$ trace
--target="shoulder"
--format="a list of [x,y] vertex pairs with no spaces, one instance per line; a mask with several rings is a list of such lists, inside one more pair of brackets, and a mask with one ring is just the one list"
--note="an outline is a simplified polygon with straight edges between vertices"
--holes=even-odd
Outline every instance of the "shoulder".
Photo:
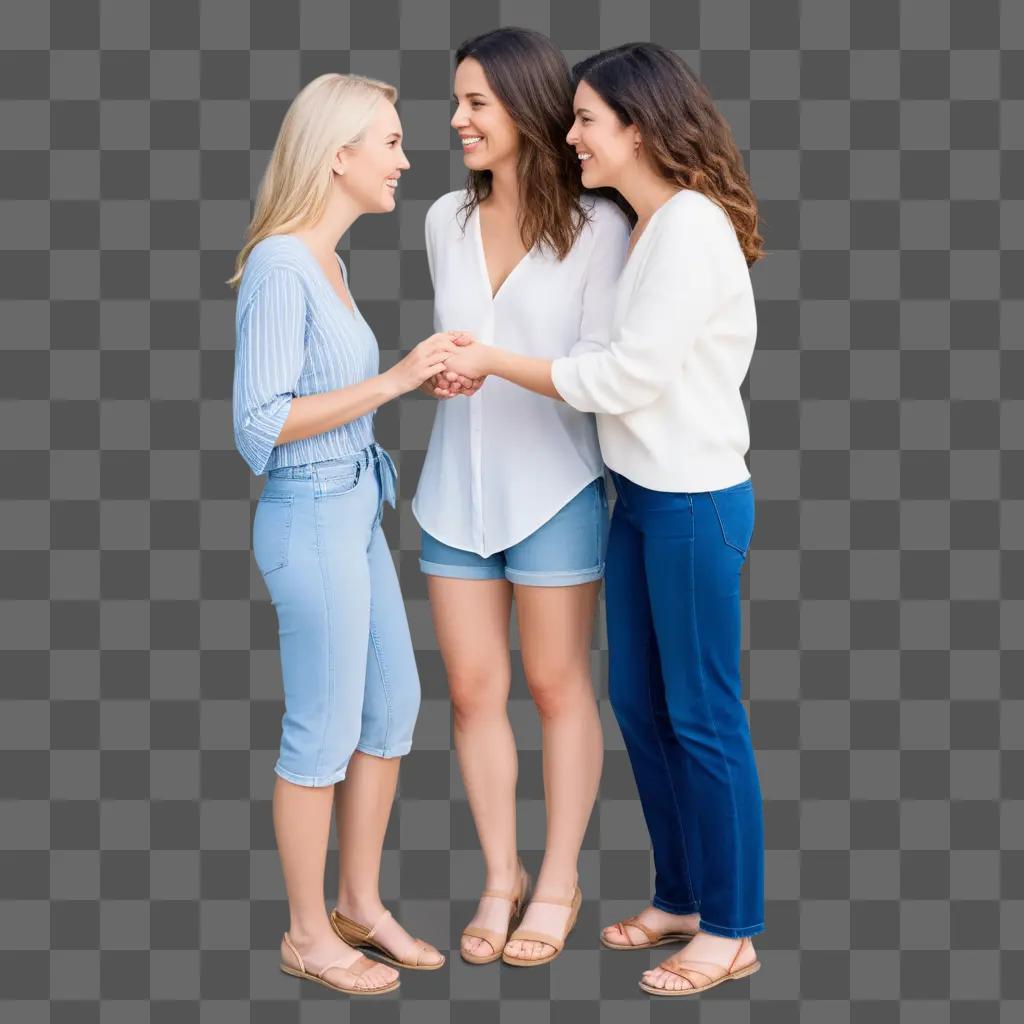
[[468,197],[466,189],[457,189],[444,194],[433,202],[427,211],[425,222],[428,228],[436,228],[454,221],[456,213]]
[[587,221],[581,234],[582,239],[591,239],[591,246],[615,246],[624,250],[628,243],[631,228],[624,212],[613,202],[605,197],[585,193],[581,198],[581,203],[586,213]]
[[252,248],[246,261],[238,293],[238,306],[240,312],[249,306],[254,298],[272,286],[295,292],[307,292],[308,268],[301,252],[298,248],[303,243],[284,235],[272,235],[263,239]]
[[630,230],[629,222],[625,214],[617,204],[604,196],[585,194],[581,198],[581,202],[587,213],[590,224],[599,230],[624,231],[628,234]]
[[709,240],[724,238],[734,233],[730,219],[722,207],[702,192],[685,188],[666,202],[658,234],[669,236],[675,241],[701,238]]

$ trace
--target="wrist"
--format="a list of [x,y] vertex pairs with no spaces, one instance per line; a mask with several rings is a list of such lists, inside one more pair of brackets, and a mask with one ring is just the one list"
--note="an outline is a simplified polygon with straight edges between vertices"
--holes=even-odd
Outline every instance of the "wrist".
[[377,376],[383,395],[383,401],[389,401],[399,397],[406,392],[399,382],[395,367],[393,367]]
[[504,376],[503,371],[507,369],[508,362],[506,358],[508,354],[506,351],[496,346],[488,346],[486,355],[483,361],[482,372],[485,374],[492,374],[498,376]]

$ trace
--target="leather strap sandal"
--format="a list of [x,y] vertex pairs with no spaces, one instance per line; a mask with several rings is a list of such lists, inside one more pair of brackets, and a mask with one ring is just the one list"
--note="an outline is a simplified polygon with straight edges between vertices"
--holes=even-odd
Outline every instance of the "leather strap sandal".
[[285,942],[297,961],[297,967],[281,961],[280,968],[284,973],[296,977],[313,981],[336,991],[352,995],[370,995],[381,994],[393,991],[400,986],[400,978],[383,985],[359,987],[337,983],[327,979],[326,975],[331,970],[342,971],[354,978],[358,978],[375,965],[375,961],[362,954],[350,964],[344,966],[341,960],[335,960],[318,970],[308,969],[286,931],[284,935]]
[[577,883],[574,887],[572,898],[566,899],[554,897],[546,898],[539,898],[535,896],[531,902],[536,903],[546,903],[570,907],[571,911],[563,935],[558,937],[542,932],[517,928],[509,937],[508,942],[517,941],[538,941],[554,947],[554,952],[542,957],[533,958],[513,956],[502,949],[502,961],[513,966],[532,967],[549,963],[561,953],[569,934],[575,925],[582,901],[582,893]]
[[521,918],[530,884],[529,876],[520,861],[519,867],[520,875],[520,883],[518,892],[509,892],[493,889],[484,889],[481,895],[507,900],[513,905],[506,930],[502,932],[475,925],[467,926],[462,933],[462,938],[469,937],[482,939],[489,943],[493,952],[487,955],[468,952],[463,947],[460,939],[460,952],[463,960],[473,964],[486,964],[494,962],[502,957],[502,950],[509,937],[509,933]]
[[[730,964],[726,967],[715,963],[693,959],[683,960],[669,959],[656,966],[686,980],[691,987],[676,989],[668,989],[650,985],[642,980],[638,983],[642,989],[650,994],[662,996],[685,996],[703,992],[728,980],[737,980],[752,974],[759,970],[762,964],[757,959],[740,968],[732,969],[744,946],[744,942],[750,943],[749,938],[743,938]],[[714,973],[705,972],[691,965],[698,963],[712,967]],[[690,976],[699,975],[700,979]]]
[[416,947],[415,958],[411,960],[398,960],[393,953],[373,938],[373,934],[384,920],[392,913],[387,908],[373,925],[369,928],[342,914],[335,908],[331,911],[330,922],[337,935],[352,947],[369,949],[381,959],[397,967],[416,970],[434,970],[443,966],[446,959],[443,953],[437,951],[442,958],[437,962],[422,962],[423,955],[435,952],[431,946],[421,939],[415,939]]
[[[647,949],[677,942],[686,942],[694,937],[697,931],[672,931],[658,932],[640,921],[638,915],[630,917],[614,923],[611,927],[618,928],[625,940],[624,942],[612,942],[607,940],[602,932],[600,937],[603,945],[611,949]],[[626,927],[635,927],[644,933],[647,937],[647,941],[634,941]]]

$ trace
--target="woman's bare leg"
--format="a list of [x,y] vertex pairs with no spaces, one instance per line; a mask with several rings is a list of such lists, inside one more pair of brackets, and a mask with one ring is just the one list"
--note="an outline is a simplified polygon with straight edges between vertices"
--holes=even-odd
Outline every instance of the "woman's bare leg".
[[[515,793],[519,764],[507,707],[511,678],[509,643],[512,585],[506,580],[468,580],[428,576],[428,589],[435,630],[446,669],[453,708],[454,738],[460,769],[486,865],[486,887],[512,892],[519,885]],[[502,899],[482,897],[470,924],[502,932],[507,926],[511,905]],[[484,957],[496,952],[486,940],[468,936],[462,943],[464,951]]]
[[[349,762],[345,780],[334,787],[339,857],[339,890],[337,908],[344,915],[366,926],[372,926],[386,909],[379,896],[379,882],[383,843],[394,800],[401,757],[383,758],[356,749]],[[373,936],[398,959],[416,960],[418,953],[415,940],[399,923],[393,915],[382,921]],[[433,954],[421,954],[421,963],[439,963],[444,957],[432,946]]]
[[[541,718],[547,831],[545,855],[535,888],[535,895],[569,897],[576,881],[579,852],[598,791],[603,761],[603,735],[591,678],[590,655],[594,616],[601,581],[562,587],[515,586],[515,595],[525,676]],[[521,927],[559,936],[563,931],[570,909],[546,903],[530,904]],[[554,947],[538,941],[517,941],[509,945],[510,955],[534,959],[551,953]]]
[[[321,968],[349,953],[349,958],[340,963],[346,967],[362,955],[342,941],[331,928],[325,908],[324,883],[327,843],[334,792],[334,786],[310,787],[296,785],[277,776],[273,795],[273,820],[290,910],[289,937],[310,970]],[[399,973],[386,964],[378,964],[350,983],[359,987],[379,987],[397,978]],[[286,945],[282,937],[282,959],[286,957]],[[287,962],[295,962],[289,955]]]

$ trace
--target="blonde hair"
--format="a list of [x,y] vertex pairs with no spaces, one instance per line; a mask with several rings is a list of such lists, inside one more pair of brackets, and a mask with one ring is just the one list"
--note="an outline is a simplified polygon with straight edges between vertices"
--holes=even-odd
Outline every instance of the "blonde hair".
[[326,208],[333,175],[331,167],[335,153],[343,146],[354,146],[362,140],[375,108],[382,98],[394,104],[398,91],[388,83],[354,74],[326,73],[312,80],[299,92],[287,110],[257,194],[253,216],[246,233],[246,241],[236,258],[235,273],[226,283],[233,288],[238,287],[249,253],[257,243],[272,234],[284,233],[317,221]]

